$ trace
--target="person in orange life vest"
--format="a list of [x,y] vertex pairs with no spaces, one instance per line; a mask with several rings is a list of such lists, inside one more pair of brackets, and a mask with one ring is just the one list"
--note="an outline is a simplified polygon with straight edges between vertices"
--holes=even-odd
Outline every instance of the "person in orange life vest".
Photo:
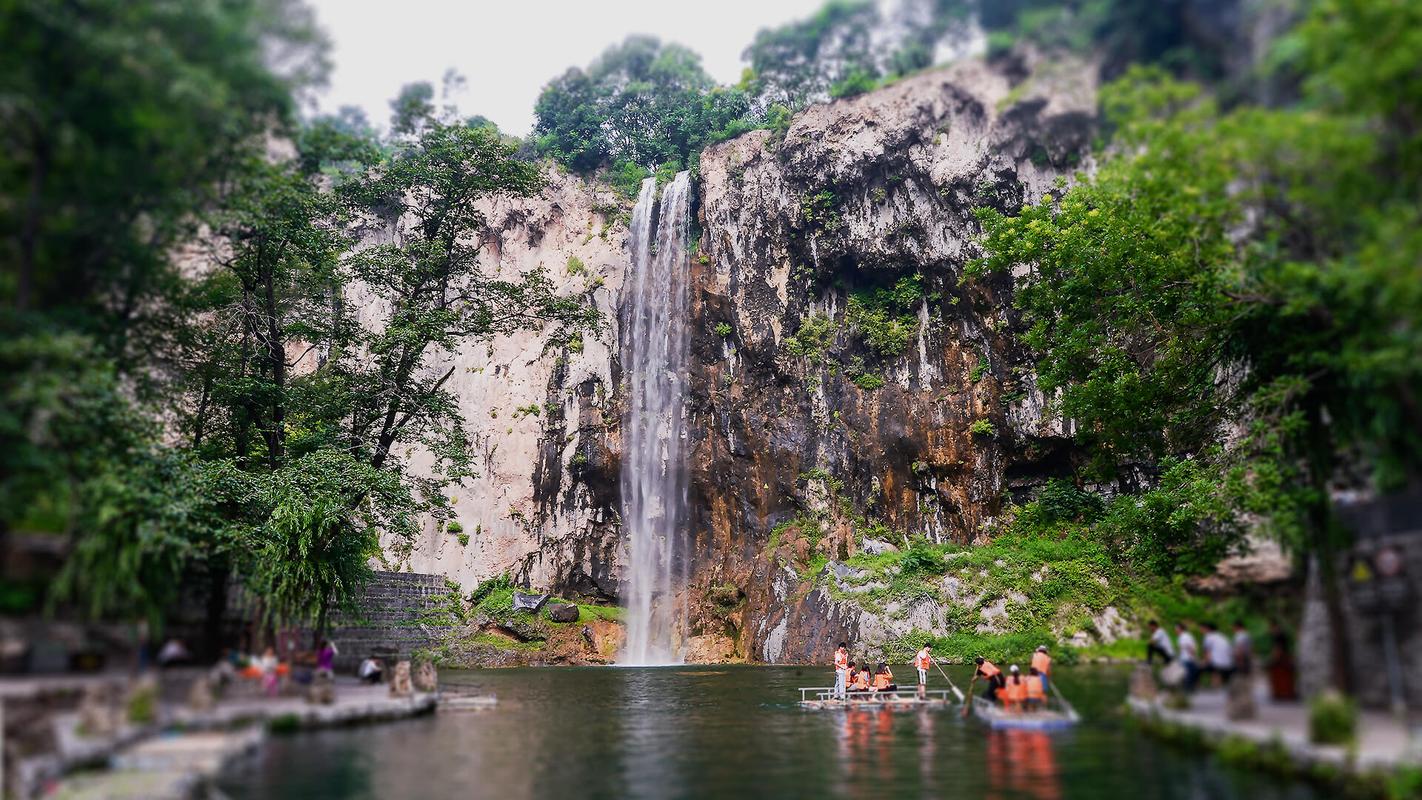
[[1045,690],[1049,689],[1048,683],[1050,675],[1052,660],[1049,655],[1045,646],[1038,646],[1031,659],[1030,668],[1041,676],[1043,685]]
[[1026,698],[1026,685],[1017,666],[1013,664],[1010,668],[1010,676],[1006,678],[1004,685],[999,691],[998,695],[1005,707],[1015,710],[1020,710],[1025,702]]
[[848,687],[848,692],[859,692],[868,691],[870,687],[869,680],[869,675],[867,668],[861,672],[856,672],[855,667],[855,662],[851,661],[849,664],[849,672],[853,677],[851,682]]
[[933,663],[930,652],[931,648],[931,644],[925,643],[915,656],[914,663],[918,673],[918,683],[920,687],[926,686],[928,670]]
[[859,665],[860,672],[856,682],[864,687],[860,691],[872,691],[873,687],[873,678],[871,666],[868,661],[861,661]]
[[880,662],[873,678],[873,688],[875,692],[886,691],[895,691],[899,688],[893,681],[893,675],[887,664]]
[[833,697],[837,699],[844,699],[848,680],[849,660],[847,650],[847,643],[842,641],[834,654],[835,683]]
[[1039,710],[1045,705],[1046,697],[1046,679],[1036,667],[1031,667],[1026,682],[1026,710]]
[[1001,670],[980,656],[974,660],[977,667],[970,683],[969,694],[972,690],[972,685],[979,677],[983,677],[988,684],[984,694],[984,698],[991,701],[996,698],[997,692],[1005,683]]

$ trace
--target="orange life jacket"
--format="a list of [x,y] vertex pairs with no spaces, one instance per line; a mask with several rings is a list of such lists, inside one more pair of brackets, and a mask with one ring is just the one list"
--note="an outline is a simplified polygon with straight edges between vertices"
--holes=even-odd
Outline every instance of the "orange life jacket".
[[1026,695],[1027,699],[1031,699],[1040,700],[1045,699],[1045,691],[1043,678],[1039,675],[1029,675],[1026,679]]
[[926,651],[920,650],[916,657],[915,662],[917,668],[923,670],[928,670],[931,665],[931,659]]
[[978,668],[978,672],[986,678],[990,679],[1001,674],[1001,670],[990,662],[985,660]]
[[1025,682],[1019,677],[1016,678],[1010,678],[1006,684],[999,692],[999,697],[1005,703],[1010,704],[1021,703],[1027,698],[1027,688]]
[[861,691],[868,690],[870,687],[867,677],[867,673],[860,672],[855,676],[852,683],[849,688],[855,691]]
[[887,672],[882,672],[874,675],[873,682],[874,689],[882,690],[887,688],[891,682],[892,678],[891,674]]
[[1041,675],[1049,675],[1052,661],[1046,653],[1040,652],[1035,652],[1032,657],[1030,666],[1036,669]]
[[844,670],[848,668],[848,659],[847,652],[842,650],[836,650],[834,657],[834,665],[837,670]]

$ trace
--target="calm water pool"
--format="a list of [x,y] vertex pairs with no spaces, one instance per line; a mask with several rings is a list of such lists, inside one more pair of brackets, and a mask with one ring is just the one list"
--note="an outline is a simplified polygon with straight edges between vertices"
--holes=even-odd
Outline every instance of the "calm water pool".
[[1086,667],[1062,670],[1057,681],[1087,721],[1071,732],[990,732],[951,709],[881,709],[806,711],[796,706],[796,686],[824,684],[829,670],[779,667],[689,667],[681,668],[545,668],[443,673],[444,682],[475,686],[499,697],[499,707],[489,711],[447,713],[396,723],[271,738],[262,752],[226,778],[222,788],[234,797],[315,800],[329,798],[759,798],[769,797],[882,798],[1188,798],[1192,800],[1322,800],[1311,788],[1229,768],[1211,757],[1179,752],[1140,736],[1117,712],[1127,684],[1124,668]]

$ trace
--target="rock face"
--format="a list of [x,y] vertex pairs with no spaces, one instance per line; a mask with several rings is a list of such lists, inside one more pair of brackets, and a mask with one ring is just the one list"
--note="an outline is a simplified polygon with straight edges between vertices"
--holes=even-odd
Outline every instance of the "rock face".
[[[479,460],[480,476],[451,489],[458,528],[429,521],[413,548],[401,553],[386,541],[387,558],[414,572],[444,575],[470,589],[482,579],[508,572],[524,584],[610,599],[616,595],[618,414],[614,407],[617,299],[626,260],[622,203],[613,193],[548,166],[546,188],[538,197],[487,201],[481,209],[488,221],[480,246],[485,271],[507,280],[541,267],[561,293],[580,296],[606,316],[608,325],[565,341],[551,327],[498,338],[449,353],[432,368],[456,370],[448,385],[457,397]],[[399,223],[367,230],[366,241],[388,240],[399,232]],[[429,470],[433,460],[417,451],[409,456],[414,471]]]
[[[695,201],[701,238],[691,258],[690,383],[686,419],[693,561],[684,601],[693,612],[684,639],[701,659],[824,660],[839,637],[873,638],[903,627],[942,628],[942,613],[926,606],[894,609],[890,623],[834,601],[789,565],[850,557],[867,537],[877,551],[903,546],[909,533],[940,541],[972,542],[993,530],[1008,494],[1028,489],[1067,456],[1062,422],[1044,417],[1045,401],[1006,334],[1013,321],[1008,280],[960,281],[975,253],[976,207],[1016,210],[1083,165],[1095,126],[1095,69],[1089,64],[1036,64],[1020,59],[988,63],[975,58],[909,78],[867,95],[808,108],[782,132],[758,130],[704,151]],[[504,275],[543,265],[569,293],[582,293],[608,317],[606,327],[574,348],[555,343],[550,330],[508,337],[449,355],[457,370],[454,388],[486,460],[482,477],[453,492],[467,547],[433,524],[405,559],[415,571],[447,575],[465,586],[508,571],[524,586],[561,595],[616,599],[624,553],[616,511],[620,446],[619,286],[626,266],[624,200],[550,169],[548,189],[538,198],[491,204],[484,257]],[[802,530],[807,516],[817,520],[817,536]]]

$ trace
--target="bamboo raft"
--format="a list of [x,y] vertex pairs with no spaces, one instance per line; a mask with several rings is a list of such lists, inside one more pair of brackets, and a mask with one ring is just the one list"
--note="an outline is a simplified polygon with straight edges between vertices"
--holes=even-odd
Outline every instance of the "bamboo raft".
[[1054,730],[1072,727],[1079,722],[1079,715],[1071,706],[1054,693],[1048,699],[1047,706],[1039,710],[1029,710],[1007,707],[978,696],[972,698],[972,714],[993,729]]
[[833,709],[871,707],[944,707],[953,702],[947,689],[937,689],[920,691],[915,688],[875,692],[869,691],[847,692],[846,699],[837,699],[833,687],[800,687],[800,706],[809,709]]

